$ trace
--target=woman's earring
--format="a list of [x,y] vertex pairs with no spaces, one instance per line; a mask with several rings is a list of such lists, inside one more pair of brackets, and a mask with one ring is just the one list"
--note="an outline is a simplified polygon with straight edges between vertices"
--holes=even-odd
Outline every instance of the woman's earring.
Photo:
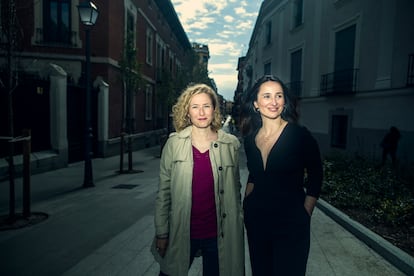
[[255,107],[254,110],[255,112],[259,112],[260,109],[257,107]]

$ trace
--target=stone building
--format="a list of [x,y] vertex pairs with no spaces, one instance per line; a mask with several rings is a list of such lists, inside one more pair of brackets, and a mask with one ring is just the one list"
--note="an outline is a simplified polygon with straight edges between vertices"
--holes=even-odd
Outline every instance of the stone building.
[[300,123],[308,127],[318,140],[324,154],[339,152],[365,157],[377,161],[381,154],[380,142],[391,126],[397,127],[401,133],[397,155],[401,164],[410,165],[414,164],[414,125],[411,120],[414,116],[414,18],[412,14],[414,2],[409,0],[393,1],[357,0],[308,1],[298,0],[264,0],[262,4],[250,41],[248,51],[241,65],[243,94],[249,89],[257,78],[265,74],[273,74],[281,78],[299,98]]

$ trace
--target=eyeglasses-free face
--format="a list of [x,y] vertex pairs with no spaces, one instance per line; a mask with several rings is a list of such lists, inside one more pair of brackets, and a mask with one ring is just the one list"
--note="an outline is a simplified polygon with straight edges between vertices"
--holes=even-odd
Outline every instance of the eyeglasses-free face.
[[266,81],[261,85],[257,94],[257,97],[253,104],[255,108],[259,111],[262,116],[272,119],[279,117],[284,109],[285,101],[284,93],[282,87],[278,82],[272,81]]
[[195,127],[204,128],[210,127],[213,119],[214,111],[214,107],[211,99],[209,95],[205,93],[201,93],[193,96],[190,101],[189,109],[188,114],[190,119],[192,123]]

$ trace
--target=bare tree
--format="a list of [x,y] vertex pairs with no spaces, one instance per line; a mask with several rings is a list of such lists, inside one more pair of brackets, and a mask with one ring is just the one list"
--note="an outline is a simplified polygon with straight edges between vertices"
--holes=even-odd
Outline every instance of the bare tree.
[[9,168],[9,220],[15,220],[15,180],[14,153],[14,144],[12,140],[15,134],[14,127],[13,98],[13,92],[17,86],[17,60],[16,53],[20,44],[20,34],[16,14],[16,6],[14,0],[10,0],[8,1],[2,1],[1,6],[1,50],[5,57],[5,67],[4,74],[0,80],[1,90],[5,95],[7,107],[7,135],[6,140],[10,142],[8,143],[9,150],[7,159]]
[[[142,79],[140,71],[140,65],[137,59],[137,50],[135,46],[133,32],[128,32],[124,48],[120,62],[121,73],[124,85],[125,108],[125,113],[122,109],[122,132],[127,134],[128,169],[128,172],[135,172],[132,167],[132,145],[133,141],[132,136],[135,130],[135,116],[134,112],[135,108],[135,94],[139,91],[142,84]],[[122,163],[123,157],[123,145],[121,145],[121,165],[120,172],[123,173]]]

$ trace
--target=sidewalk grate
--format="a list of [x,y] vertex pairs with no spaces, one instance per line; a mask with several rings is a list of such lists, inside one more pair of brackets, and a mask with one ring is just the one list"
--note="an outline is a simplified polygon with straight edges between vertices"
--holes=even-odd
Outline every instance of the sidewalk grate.
[[130,184],[118,184],[120,185],[113,186],[112,189],[132,189],[140,185]]

